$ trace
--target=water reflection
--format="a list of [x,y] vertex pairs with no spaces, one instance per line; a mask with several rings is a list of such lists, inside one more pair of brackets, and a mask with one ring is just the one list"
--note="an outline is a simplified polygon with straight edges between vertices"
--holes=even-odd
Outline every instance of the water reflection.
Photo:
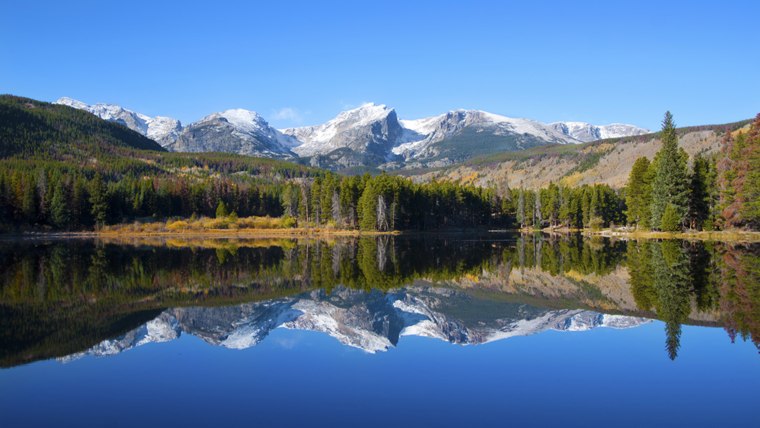
[[511,337],[533,334],[548,330],[583,331],[598,327],[625,328],[634,327],[649,321],[645,318],[602,314],[591,311],[574,309],[550,310],[520,303],[502,302],[477,298],[461,291],[437,287],[412,287],[387,293],[339,288],[328,294],[320,290],[296,297],[271,300],[226,307],[197,307],[168,309],[150,322],[119,337],[104,341],[87,351],[64,358],[68,360],[88,354],[101,356],[115,354],[150,342],[164,342],[178,338],[183,333],[189,333],[211,344],[233,349],[244,349],[257,345],[275,328],[301,329],[326,333],[346,345],[371,353],[384,351],[397,344],[401,336],[413,335],[434,338],[458,344],[480,344]]
[[10,366],[53,357],[74,358],[85,353],[107,355],[145,343],[170,340],[185,331],[210,343],[235,348],[253,346],[278,327],[323,331],[344,343],[373,353],[395,345],[403,334],[428,336],[463,344],[474,344],[547,330],[581,330],[600,326],[631,327],[653,318],[665,321],[665,347],[669,358],[677,358],[682,324],[723,326],[732,341],[739,338],[757,343],[760,332],[760,247],[668,241],[629,242],[571,237],[495,235],[480,237],[389,236],[322,240],[102,241],[0,241],[0,365]]

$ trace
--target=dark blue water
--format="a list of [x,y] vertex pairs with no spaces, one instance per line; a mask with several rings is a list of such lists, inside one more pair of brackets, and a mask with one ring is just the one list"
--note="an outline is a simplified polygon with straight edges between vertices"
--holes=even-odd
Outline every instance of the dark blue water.
[[755,408],[760,392],[758,248],[711,244],[527,239],[449,239],[383,238],[326,243],[297,241],[184,245],[157,243],[130,245],[86,242],[0,243],[0,427],[198,426],[441,427],[481,426],[760,427]]
[[630,427],[667,426],[713,427],[758,426],[754,409],[760,389],[760,362],[754,345],[743,342],[731,344],[722,330],[713,328],[685,327],[680,358],[672,362],[662,352],[662,324],[655,323],[624,330],[600,329],[583,332],[549,332],[476,346],[460,346],[429,338],[405,337],[390,351],[372,355],[343,345],[321,333],[278,329],[259,345],[242,351],[211,346],[189,334],[169,343],[150,344],[107,358],[87,357],[65,364],[54,361],[40,362],[0,372],[0,412],[4,426],[368,426],[621,426]]

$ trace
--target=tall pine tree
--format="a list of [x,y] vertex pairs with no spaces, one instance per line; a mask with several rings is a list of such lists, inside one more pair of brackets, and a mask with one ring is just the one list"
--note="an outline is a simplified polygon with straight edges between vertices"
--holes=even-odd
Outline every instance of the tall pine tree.
[[651,165],[649,159],[645,157],[640,157],[634,163],[628,181],[626,191],[627,219],[629,224],[634,224],[638,228],[650,228],[651,214],[652,190],[651,183]]
[[673,207],[669,211],[676,216],[678,224],[682,224],[688,212],[689,196],[689,185],[686,153],[678,149],[678,140],[672,114],[668,111],[665,115],[662,126],[661,136],[662,146],[655,159],[654,174],[652,185],[652,202],[651,211],[652,217],[651,226],[657,229],[661,228],[662,217],[669,205]]

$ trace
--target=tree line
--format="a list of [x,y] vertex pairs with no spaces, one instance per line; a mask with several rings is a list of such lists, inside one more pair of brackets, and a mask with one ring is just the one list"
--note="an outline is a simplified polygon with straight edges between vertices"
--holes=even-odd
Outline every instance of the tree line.
[[291,216],[302,226],[317,226],[330,225],[341,228],[380,231],[417,229],[426,230],[456,227],[466,228],[492,225],[505,227],[509,220],[503,210],[502,198],[491,189],[440,182],[417,184],[405,178],[385,174],[347,177],[325,172],[315,176],[308,175],[281,180],[236,174],[200,176],[189,174],[124,175],[114,172],[65,170],[59,167],[30,168],[22,162],[17,168],[3,168],[0,173],[0,222],[7,230],[28,229],[80,230],[104,225],[151,219],[184,218],[195,216]]
[[516,224],[522,228],[531,227],[537,228],[562,226],[575,229],[590,228],[596,229],[613,225],[625,223],[625,203],[619,192],[607,185],[601,184],[587,185],[572,187],[551,183],[548,187],[537,190],[516,189],[512,191],[512,204],[508,209],[514,216]]
[[628,225],[638,229],[663,231],[745,229],[760,230],[760,113],[751,124],[748,130],[732,133],[727,130],[724,135],[719,153],[711,155],[696,154],[691,161],[684,149],[678,147],[678,139],[672,113],[666,112],[660,134],[662,145],[652,161],[642,156],[634,162],[625,188],[615,189],[603,184],[585,185],[575,187],[553,184],[538,190],[513,189],[504,211],[521,228],[565,227],[575,229],[589,228],[597,229],[619,225]]
[[407,178],[385,174],[342,177],[328,172],[322,177],[317,177],[312,180],[294,180],[285,185],[282,195],[283,210],[286,215],[296,218],[303,224],[316,225],[332,225],[343,228],[373,231],[408,230],[430,230],[448,228],[468,228],[486,226],[505,227],[509,221],[504,203],[505,197],[498,195],[494,189],[444,182],[415,183]]
[[637,159],[634,164],[625,191],[627,223],[638,228],[667,231],[728,229],[741,227],[756,230],[760,227],[760,113],[746,132],[739,132],[734,135],[726,130],[719,154],[711,156],[696,155],[689,166],[689,157],[679,146],[672,115],[667,112],[663,121],[661,136],[662,146],[652,161],[644,157]]

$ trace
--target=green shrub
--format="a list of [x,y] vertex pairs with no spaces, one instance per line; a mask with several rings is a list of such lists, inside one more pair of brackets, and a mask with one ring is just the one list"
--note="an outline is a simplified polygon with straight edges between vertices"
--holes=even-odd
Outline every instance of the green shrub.
[[291,228],[295,227],[297,222],[295,218],[290,216],[286,216],[282,218],[282,228]]
[[589,223],[589,227],[593,230],[600,230],[603,228],[604,224],[603,219],[600,217],[596,216],[592,218],[591,218]]

